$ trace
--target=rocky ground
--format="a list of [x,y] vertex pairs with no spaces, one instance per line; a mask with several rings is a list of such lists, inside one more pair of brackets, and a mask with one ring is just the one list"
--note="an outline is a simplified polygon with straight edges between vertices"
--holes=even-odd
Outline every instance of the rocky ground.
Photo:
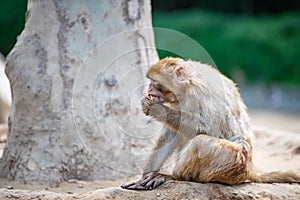
[[[75,180],[71,180],[56,185],[46,186],[38,186],[24,185],[17,182],[0,178],[0,199],[292,199],[296,200],[300,199],[300,184],[266,184],[248,183],[239,185],[231,186],[213,183],[208,184],[204,184],[188,182],[171,181],[156,189],[151,191],[130,191],[121,189],[119,186],[123,183],[131,181],[138,177],[132,177],[132,178],[109,181],[96,181],[92,182]],[[254,156],[254,160],[258,168],[265,171],[280,170],[292,170],[300,173],[300,116],[281,113],[255,111],[251,111],[250,114],[253,120],[256,138]],[[4,145],[3,141],[0,145],[0,153]],[[5,141],[5,137],[1,137],[0,140]]]
[[84,194],[72,194],[42,190],[16,190],[0,189],[3,198],[10,199],[68,199],[72,200],[79,199],[84,199],[88,200],[93,199],[114,199],[118,200],[129,199],[156,199],[160,200],[167,199],[177,199],[181,200],[186,199],[204,199],[202,200],[211,199],[218,200],[231,199],[229,200],[238,199],[277,199],[298,200],[300,197],[300,190],[298,184],[259,184],[249,183],[241,185],[229,186],[218,184],[204,184],[188,182],[169,181],[157,189],[150,191],[129,191],[121,189],[118,187],[112,187],[104,189],[93,190]]

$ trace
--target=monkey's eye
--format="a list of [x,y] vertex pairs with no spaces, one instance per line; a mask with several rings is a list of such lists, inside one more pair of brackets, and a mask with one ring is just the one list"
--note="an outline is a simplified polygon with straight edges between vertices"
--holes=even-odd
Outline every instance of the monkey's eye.
[[156,86],[158,91],[162,93],[163,91],[163,86],[159,84],[156,85],[158,86]]
[[175,63],[170,63],[168,66],[169,68],[174,69],[176,65]]

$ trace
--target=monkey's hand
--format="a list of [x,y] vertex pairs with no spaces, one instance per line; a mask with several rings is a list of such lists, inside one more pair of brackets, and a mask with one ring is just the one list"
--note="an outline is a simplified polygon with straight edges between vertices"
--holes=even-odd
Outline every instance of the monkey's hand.
[[154,98],[151,96],[147,94],[144,94],[144,95],[141,101],[142,105],[142,108],[145,115],[150,115],[150,109],[153,105],[158,104],[160,104],[160,102],[156,100],[158,99]]
[[168,125],[173,129],[177,131],[180,123],[180,117],[181,113],[179,111],[173,110],[162,104],[162,102],[154,98],[152,100],[151,96],[150,99],[148,96],[144,96],[141,101],[142,105],[143,112],[148,116],[148,115],[153,117],[157,120]]
[[150,172],[146,174],[140,179],[138,181],[127,184],[123,184],[121,187],[124,189],[133,190],[151,190],[161,185],[167,181],[168,180],[173,180],[173,178],[172,177],[168,175],[162,174],[155,172]]
[[141,101],[142,107],[142,111],[143,109],[144,114],[148,116],[148,115],[152,116],[156,118],[165,118],[168,108],[163,105],[162,102],[161,102],[155,98],[147,96],[144,96]]

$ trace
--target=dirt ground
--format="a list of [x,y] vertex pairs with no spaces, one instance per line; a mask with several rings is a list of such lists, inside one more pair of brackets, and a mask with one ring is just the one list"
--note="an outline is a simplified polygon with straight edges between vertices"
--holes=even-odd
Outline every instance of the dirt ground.
[[[254,145],[254,160],[258,168],[265,171],[280,170],[291,170],[300,172],[300,145],[299,141],[300,135],[300,115],[284,113],[260,111],[251,110],[250,114],[256,135],[256,141]],[[37,191],[41,190],[45,190],[70,194],[82,194],[96,190],[112,187],[117,187],[124,183],[135,179],[138,177],[133,177],[129,178],[110,181],[92,181],[94,182],[86,181],[73,180],[50,186],[44,186],[42,185],[38,186],[24,185],[14,181],[10,181],[0,177],[0,189],[4,188],[12,190],[19,189],[24,189]],[[1,143],[0,142],[0,154],[5,144]]]
[[254,127],[259,127],[263,128],[263,127],[278,131],[285,131],[299,133],[300,135],[300,113],[295,114],[297,113],[292,114],[292,113],[279,112],[262,110],[253,110],[253,109],[249,112],[251,120]]

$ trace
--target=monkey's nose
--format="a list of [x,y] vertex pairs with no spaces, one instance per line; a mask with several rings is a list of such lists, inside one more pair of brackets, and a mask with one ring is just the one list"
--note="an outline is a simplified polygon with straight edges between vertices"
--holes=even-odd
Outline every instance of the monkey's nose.
[[148,89],[148,93],[153,92],[154,87],[153,84],[150,84]]

